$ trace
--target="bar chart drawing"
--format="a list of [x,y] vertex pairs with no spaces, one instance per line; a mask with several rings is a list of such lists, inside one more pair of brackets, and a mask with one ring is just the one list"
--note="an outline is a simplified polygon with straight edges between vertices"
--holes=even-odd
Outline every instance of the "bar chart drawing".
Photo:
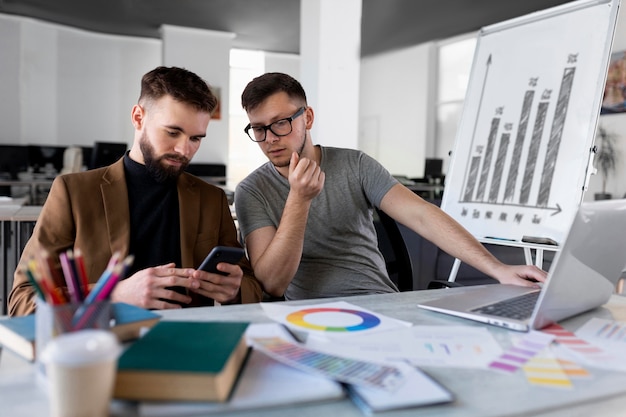
[[[506,187],[501,191],[502,178],[505,173],[506,162],[513,123],[505,124],[498,143],[497,139],[501,118],[504,112],[502,108],[495,109],[496,116],[492,118],[491,125],[485,146],[479,145],[476,149],[484,155],[472,156],[472,160],[468,167],[465,188],[462,194],[462,202],[485,202],[547,208],[554,176],[555,167],[560,147],[576,67],[568,67],[564,70],[557,102],[550,107],[551,90],[547,89],[542,95],[537,107],[536,121],[530,138],[526,138],[526,129],[530,116],[535,90],[529,90],[525,92],[519,118],[520,122],[514,148],[507,171]],[[542,169],[540,186],[536,198],[530,201],[530,189],[538,169]],[[529,148],[526,158],[524,174],[519,185],[521,190],[516,194],[518,174],[520,168],[522,152],[525,147]],[[544,134],[546,115],[549,107],[556,108],[549,137]],[[537,156],[542,144],[547,149],[543,165],[538,165]],[[534,77],[529,80],[529,85],[537,85],[538,78]],[[476,175],[478,175],[478,187],[474,197],[474,188],[476,184]],[[570,63],[575,63],[575,58],[569,57]],[[485,194],[488,183],[489,187],[488,197]],[[519,195],[518,200],[514,199],[515,194]],[[480,173],[476,170],[481,165]],[[546,144],[541,143],[545,140]]]
[[[592,169],[590,163],[619,1],[579,0],[550,9],[483,28],[479,33],[468,89],[446,180],[441,207],[476,237],[494,237],[519,241],[525,235],[550,238],[558,242],[562,241],[581,201]],[[585,31],[580,28],[589,27],[591,21],[601,30]]]

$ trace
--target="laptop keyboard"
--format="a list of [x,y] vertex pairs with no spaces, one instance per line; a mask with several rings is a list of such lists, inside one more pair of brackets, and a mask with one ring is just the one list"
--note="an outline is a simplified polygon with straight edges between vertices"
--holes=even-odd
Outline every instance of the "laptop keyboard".
[[496,316],[522,320],[528,319],[532,314],[535,305],[539,296],[540,292],[536,291],[516,297],[485,306],[472,310],[474,312]]

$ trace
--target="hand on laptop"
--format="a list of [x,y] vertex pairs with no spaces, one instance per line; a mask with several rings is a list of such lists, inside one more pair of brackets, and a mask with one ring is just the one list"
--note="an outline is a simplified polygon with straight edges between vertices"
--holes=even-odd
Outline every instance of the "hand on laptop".
[[541,286],[537,283],[544,283],[547,277],[547,272],[533,265],[503,265],[502,268],[497,271],[498,273],[493,277],[496,279],[502,284],[511,284],[521,286],[538,288]]

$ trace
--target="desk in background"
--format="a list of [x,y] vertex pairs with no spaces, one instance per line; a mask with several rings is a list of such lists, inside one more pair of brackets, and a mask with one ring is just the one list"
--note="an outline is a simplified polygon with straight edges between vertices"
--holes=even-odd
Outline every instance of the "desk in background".
[[8,260],[8,272],[6,277],[7,287],[10,292],[13,284],[13,273],[17,267],[25,245],[32,234],[34,228],[43,206],[23,206],[11,215],[11,230],[12,246],[14,250],[12,253],[13,257]]
[[23,187],[28,188],[27,195],[29,199],[29,203],[35,205],[39,205],[44,203],[54,179],[41,179],[19,180],[14,180],[0,179],[0,186],[15,187]]
[[[623,416],[626,409],[626,373],[592,369],[593,377],[588,379],[576,379],[575,389],[551,389],[529,384],[522,372],[507,374],[487,370],[464,368],[421,367],[455,395],[454,403],[393,411],[393,417],[413,416],[430,417],[489,417],[513,415],[541,416],[545,417],[598,416],[608,417]],[[48,411],[48,400],[44,389],[37,383],[35,367],[10,352],[4,351],[0,360],[0,402],[3,415],[46,415]],[[433,290],[338,298],[332,301],[343,300],[384,315],[411,322],[417,325],[454,325],[483,326],[481,324],[418,309],[417,303],[439,297],[443,291],[466,291],[466,287],[449,290]],[[216,320],[231,321],[270,322],[259,304],[238,305],[162,311],[165,320],[190,320],[203,321]],[[347,399],[339,401],[228,413],[229,416],[267,417],[310,417],[314,416],[359,417],[364,415]],[[615,294],[606,306],[560,323],[568,330],[575,330],[592,317],[600,317],[626,321],[626,298]],[[113,416],[137,416],[135,404],[113,401]],[[510,341],[511,336],[521,334],[492,326],[487,326],[498,341]],[[329,299],[287,302],[294,305],[324,303]]]
[[9,292],[11,288],[8,282],[9,273],[11,276],[16,264],[15,260],[16,248],[14,241],[14,227],[12,219],[15,214],[22,209],[28,198],[26,197],[20,198],[0,197],[0,276],[0,314],[7,314],[6,305]]
[[27,206],[21,205],[25,199],[16,199],[16,205],[10,205],[6,203],[0,203],[0,250],[2,258],[0,261],[0,272],[2,280],[0,282],[0,312],[7,315],[7,306],[8,296],[13,284],[13,274],[18,264],[23,248],[31,234],[42,207],[40,206]]
[[12,236],[11,217],[15,212],[19,210],[20,206],[7,205],[3,204],[0,207],[0,272],[1,276],[0,287],[0,311],[3,315],[8,313],[6,308],[9,288],[8,283],[9,264],[12,264],[13,255]]

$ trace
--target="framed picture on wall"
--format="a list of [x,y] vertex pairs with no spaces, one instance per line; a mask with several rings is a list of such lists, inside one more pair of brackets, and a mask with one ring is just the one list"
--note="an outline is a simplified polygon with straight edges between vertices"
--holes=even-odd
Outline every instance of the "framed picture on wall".
[[220,120],[221,118],[221,88],[219,87],[211,86],[211,90],[213,94],[217,97],[218,102],[216,107],[211,115],[211,119],[216,120]]
[[626,51],[622,51],[611,54],[611,56],[603,98],[601,110],[601,114],[621,113],[626,111]]

